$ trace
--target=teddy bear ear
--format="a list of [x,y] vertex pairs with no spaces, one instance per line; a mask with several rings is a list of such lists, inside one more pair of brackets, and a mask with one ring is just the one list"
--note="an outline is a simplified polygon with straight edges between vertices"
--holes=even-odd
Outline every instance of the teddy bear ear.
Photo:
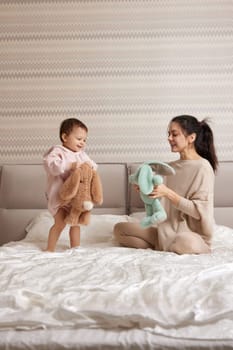
[[166,176],[170,175],[174,175],[175,174],[175,170],[168,164],[167,163],[155,160],[152,160],[145,163],[151,166],[152,170],[158,174]]
[[144,164],[140,169],[140,171],[138,177],[138,184],[141,192],[147,195],[151,193],[153,189],[153,172],[150,166],[146,164]]

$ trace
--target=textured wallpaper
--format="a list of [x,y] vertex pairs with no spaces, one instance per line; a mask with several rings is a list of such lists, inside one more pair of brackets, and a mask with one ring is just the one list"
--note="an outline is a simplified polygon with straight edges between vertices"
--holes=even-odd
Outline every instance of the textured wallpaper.
[[201,119],[207,117],[211,120],[211,126],[214,131],[219,160],[233,160],[233,0],[94,0],[64,1],[28,0],[0,1],[0,161],[10,163],[22,162],[26,163],[41,162],[43,154],[51,145],[59,143],[58,134],[60,122],[65,118],[75,116],[87,124],[89,128],[87,151],[96,162],[121,161],[142,161],[151,159],[168,160],[173,159],[167,141],[167,126],[171,117],[180,114],[192,114]]

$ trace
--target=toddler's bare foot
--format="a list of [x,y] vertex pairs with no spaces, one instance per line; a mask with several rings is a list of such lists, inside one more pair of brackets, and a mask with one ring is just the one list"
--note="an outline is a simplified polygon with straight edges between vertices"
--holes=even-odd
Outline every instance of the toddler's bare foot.
[[43,252],[54,252],[56,250],[47,248],[46,249],[42,249]]
[[70,249],[77,249],[81,246],[77,245],[79,246],[71,246]]

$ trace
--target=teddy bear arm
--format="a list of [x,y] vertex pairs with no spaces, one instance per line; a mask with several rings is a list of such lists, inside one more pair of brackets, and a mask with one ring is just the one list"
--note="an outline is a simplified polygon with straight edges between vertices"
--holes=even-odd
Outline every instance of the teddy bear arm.
[[153,213],[153,209],[151,204],[146,204],[145,202],[145,206],[146,216],[151,216]]
[[73,225],[77,225],[79,222],[79,218],[81,214],[81,210],[76,209],[78,208],[72,207],[70,210],[69,214],[66,217],[65,222],[70,225],[72,226]]
[[91,193],[92,201],[96,204],[102,204],[103,200],[103,193],[101,180],[99,175],[96,171],[93,175],[93,177],[91,187]]
[[60,191],[60,196],[62,200],[68,201],[72,199],[74,197],[78,190],[80,182],[80,173],[79,171],[75,171],[65,180]]
[[153,203],[154,199],[149,197],[150,196],[146,195],[142,192],[140,192],[140,196],[142,200],[144,203],[145,204],[150,204],[151,205]]
[[153,178],[153,184],[155,185],[159,185],[163,183],[163,177],[160,175],[155,175]]
[[161,211],[154,213],[151,217],[151,224],[158,224],[166,220],[167,219],[167,215],[166,212],[162,212]]
[[155,220],[156,218],[156,221],[160,221],[165,220],[167,216],[166,213],[166,212],[160,201],[160,199],[155,199],[153,203],[152,204],[153,210],[152,210],[154,214],[153,215]]
[[161,209],[162,207],[163,209],[161,202],[159,198],[154,198],[152,203],[153,209],[153,211],[157,211]]
[[88,225],[90,222],[91,215],[90,211],[85,211],[83,212],[82,212],[79,218],[79,223],[82,225]]

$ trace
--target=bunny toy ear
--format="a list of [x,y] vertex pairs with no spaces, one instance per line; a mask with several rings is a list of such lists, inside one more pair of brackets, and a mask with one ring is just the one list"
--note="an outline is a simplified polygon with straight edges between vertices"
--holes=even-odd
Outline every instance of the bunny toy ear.
[[140,171],[138,177],[138,184],[141,192],[147,195],[151,193],[153,189],[153,172],[151,168],[148,164],[145,164],[141,166]]
[[158,174],[166,176],[169,175],[174,175],[175,173],[175,171],[169,164],[162,162],[154,160],[144,163],[150,165],[153,171],[154,171]]

